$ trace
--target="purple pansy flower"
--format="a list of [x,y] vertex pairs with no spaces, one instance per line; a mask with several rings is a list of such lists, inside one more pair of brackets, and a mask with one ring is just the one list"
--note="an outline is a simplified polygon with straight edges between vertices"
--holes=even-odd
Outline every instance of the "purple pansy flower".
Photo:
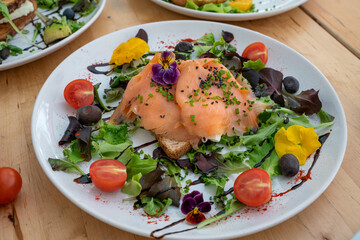
[[152,76],[154,81],[160,84],[164,85],[171,84],[175,84],[180,76],[180,72],[177,68],[177,64],[175,60],[175,55],[173,52],[165,51],[161,54],[160,63],[154,64],[152,67],[153,76]]
[[183,214],[187,214],[193,210],[193,209],[198,208],[202,213],[206,213],[210,211],[211,209],[211,204],[208,202],[204,202],[203,195],[203,194],[198,191],[194,191],[188,194],[187,194],[183,197],[183,201],[181,206],[181,210]]

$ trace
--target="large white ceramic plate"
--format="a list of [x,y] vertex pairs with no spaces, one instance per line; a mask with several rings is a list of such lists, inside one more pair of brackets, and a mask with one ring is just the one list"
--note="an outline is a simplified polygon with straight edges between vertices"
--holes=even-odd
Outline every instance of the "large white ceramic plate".
[[[172,21],[147,24],[124,29],[104,36],[80,48],[61,63],[54,71],[46,81],[37,98],[33,112],[31,130],[34,149],[39,162],[45,173],[57,188],[70,200],[86,212],[105,222],[121,229],[141,235],[148,236],[151,231],[184,217],[177,208],[171,207],[167,213],[168,217],[163,216],[157,220],[145,217],[142,210],[133,210],[133,202],[122,202],[122,199],[130,197],[120,191],[112,193],[102,193],[91,184],[87,185],[74,184],[73,179],[78,175],[61,172],[54,172],[47,161],[49,157],[62,158],[62,148],[58,146],[58,142],[68,124],[67,115],[74,115],[75,111],[66,103],[63,97],[63,89],[70,81],[80,78],[87,78],[95,83],[102,82],[103,87],[108,87],[109,77],[102,75],[95,75],[87,71],[86,67],[94,63],[108,62],[114,49],[122,42],[126,41],[137,33],[139,28],[145,29],[149,36],[149,44],[152,50],[164,50],[170,45],[174,45],[181,39],[190,38],[195,39],[206,33],[212,32],[219,37],[222,30],[231,31],[235,37],[234,43],[241,52],[249,44],[256,41],[264,42],[269,50],[269,57],[268,66],[282,71],[285,76],[292,75],[301,80],[301,89],[320,89],[320,98],[323,104],[323,108],[335,117],[335,123],[329,138],[322,149],[320,157],[312,172],[312,180],[307,181],[302,187],[282,197],[274,198],[266,207],[258,208],[247,208],[227,219],[200,230],[187,232],[171,236],[174,239],[221,239],[232,238],[246,235],[260,231],[280,223],[300,212],[318,198],[331,182],[335,176],[342,162],[345,150],[347,138],[347,131],[345,117],[341,104],[333,88],[321,72],[301,55],[283,44],[259,33],[230,25],[211,22],[195,21]],[[285,191],[292,186],[294,181],[281,177],[275,177],[273,181],[273,191],[277,193]],[[154,138],[146,130],[140,130],[133,137],[135,147]],[[210,193],[214,191],[201,185],[197,185],[190,188],[204,192],[204,196],[207,200]],[[188,227],[183,223],[170,230],[180,230]],[[82,163],[81,168],[88,172],[89,163]],[[231,178],[226,188],[230,188],[235,177]],[[311,160],[301,169],[308,169],[312,161]],[[152,153],[153,147],[143,149],[148,153]]]
[[290,10],[294,8],[299,6],[308,0],[253,0],[253,4],[255,4],[255,10],[259,10],[257,12],[249,13],[220,13],[199,11],[183,7],[161,0],[151,0],[155,3],[169,10],[185,15],[202,19],[224,21],[239,21],[252,20],[264,18],[274,16]]
[[[41,36],[37,36],[36,42],[40,42],[38,45],[41,47],[46,47],[45,49],[39,49],[35,47],[29,48],[30,46],[19,34],[15,35],[13,40],[10,41],[9,44],[14,45],[23,49],[27,49],[21,54],[16,56],[10,56],[0,64],[0,71],[17,67],[36,60],[45,56],[61,48],[69,43],[75,39],[79,36],[91,26],[99,16],[103,10],[107,0],[100,0],[94,11],[90,15],[83,17],[79,20],[86,24],[73,34],[66,38],[48,47],[42,42]],[[39,11],[45,15],[58,17],[58,13],[54,13],[54,10],[45,10],[38,8]],[[31,23],[24,28],[30,32],[26,36],[31,39],[35,28]],[[40,21],[36,16],[34,22]]]

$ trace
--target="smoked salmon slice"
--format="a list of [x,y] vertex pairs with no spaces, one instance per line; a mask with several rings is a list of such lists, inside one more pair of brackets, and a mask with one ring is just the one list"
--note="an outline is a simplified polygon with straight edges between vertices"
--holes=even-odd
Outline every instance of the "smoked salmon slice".
[[257,127],[257,116],[268,106],[256,100],[247,81],[236,80],[229,70],[216,59],[207,58],[183,61],[177,65],[181,75],[176,84],[164,86],[152,81],[152,66],[159,62],[161,54],[157,53],[145,68],[136,76],[131,79],[126,89],[122,100],[110,119],[111,123],[118,124],[123,121],[132,122],[138,119],[138,124],[158,136],[163,136],[173,140],[190,142],[196,149],[200,139],[219,141],[223,134],[232,135],[239,135],[253,127]]

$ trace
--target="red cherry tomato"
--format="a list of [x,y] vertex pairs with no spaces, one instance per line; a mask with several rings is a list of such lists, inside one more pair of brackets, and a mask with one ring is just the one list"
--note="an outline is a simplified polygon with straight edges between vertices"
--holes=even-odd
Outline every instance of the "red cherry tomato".
[[94,91],[92,83],[90,81],[83,79],[78,79],[71,82],[65,87],[64,91],[64,95],[65,99],[68,104],[76,109],[86,105],[91,105],[94,101]]
[[271,198],[271,180],[269,174],[265,170],[258,168],[254,168],[245,171],[238,176],[234,184],[234,193],[237,199],[241,202],[249,206],[255,207],[263,205],[268,202]]
[[22,179],[20,175],[15,169],[8,167],[1,167],[0,170],[0,205],[2,204],[6,204],[14,200],[18,194],[22,186]]
[[124,185],[127,178],[126,167],[123,163],[117,160],[113,159],[100,159],[91,164],[90,169],[90,175],[91,179],[95,186],[101,190],[108,192],[112,192],[119,189]]
[[246,47],[242,54],[242,56],[249,59],[253,61],[255,61],[259,59],[265,64],[267,63],[268,59],[268,51],[266,47],[263,43],[259,42],[255,42]]

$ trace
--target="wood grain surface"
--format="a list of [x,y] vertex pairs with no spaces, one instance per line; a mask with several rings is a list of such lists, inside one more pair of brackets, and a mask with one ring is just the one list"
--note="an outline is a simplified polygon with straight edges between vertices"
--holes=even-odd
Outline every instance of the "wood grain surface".
[[[16,169],[22,174],[23,184],[21,192],[14,202],[0,207],[0,240],[27,239],[53,239],[104,239],[139,240],[144,238],[112,227],[96,219],[79,209],[60,193],[47,178],[37,161],[32,144],[30,128],[32,111],[39,90],[50,74],[66,57],[83,45],[105,34],[134,25],[157,21],[192,19],[161,8],[148,0],[108,0],[107,5],[97,21],[83,34],[67,46],[48,56],[29,64],[0,73],[0,166],[8,166]],[[267,19],[253,21],[229,23],[263,33],[291,47],[309,59],[330,81],[340,98],[346,114],[348,127],[348,144],[343,164],[335,179],[326,191],[312,204],[298,215],[270,229],[241,239],[269,240],[306,239],[350,239],[360,228],[360,160],[360,126],[358,122],[360,118],[360,60],[311,16],[308,11],[323,19],[334,32],[338,32],[350,45],[359,51],[359,21],[353,23],[347,14],[351,13],[359,20],[359,0],[343,1],[342,11],[335,11],[337,0],[310,0],[304,7],[308,12],[301,8]],[[337,20],[341,20],[342,24],[338,25]]]

